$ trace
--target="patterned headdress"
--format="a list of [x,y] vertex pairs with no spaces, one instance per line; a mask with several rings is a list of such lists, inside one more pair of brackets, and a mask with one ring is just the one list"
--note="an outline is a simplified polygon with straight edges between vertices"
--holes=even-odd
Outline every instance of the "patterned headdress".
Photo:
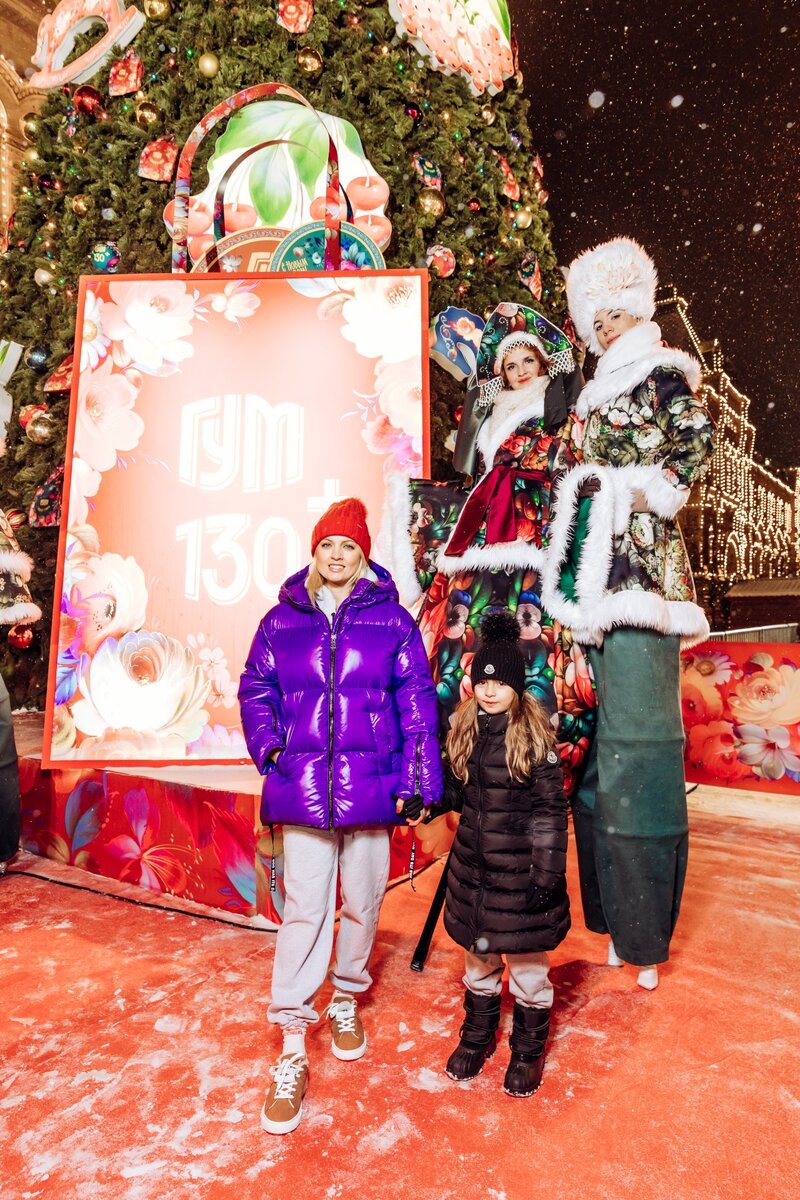
[[501,303],[489,317],[483,331],[478,351],[476,372],[481,391],[481,402],[488,405],[504,388],[502,369],[504,357],[511,349],[523,345],[534,345],[547,360],[548,374],[552,377],[573,370],[572,345],[564,332],[533,309],[517,303]]
[[644,321],[652,320],[655,310],[655,295],[657,284],[657,274],[653,261],[639,243],[627,238],[616,238],[582,253],[570,265],[566,286],[569,309],[579,336],[596,355],[601,355],[603,350],[596,338],[593,327],[596,314],[602,310],[621,309]]

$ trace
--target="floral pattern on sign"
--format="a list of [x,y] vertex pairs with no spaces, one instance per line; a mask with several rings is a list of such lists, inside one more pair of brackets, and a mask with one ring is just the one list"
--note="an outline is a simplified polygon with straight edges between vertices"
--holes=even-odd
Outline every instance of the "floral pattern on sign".
[[75,408],[67,533],[62,584],[54,701],[53,754],[79,758],[185,758],[188,744],[198,745],[197,757],[213,757],[213,746],[226,748],[226,757],[244,757],[243,741],[212,734],[202,741],[212,711],[234,708],[236,687],[225,662],[195,656],[194,649],[147,627],[149,593],[144,571],[135,558],[102,549],[90,518],[105,473],[127,466],[125,455],[137,450],[145,425],[135,408],[144,375],[163,377],[175,374],[193,353],[190,338],[194,321],[217,315],[238,326],[258,309],[260,302],[247,283],[231,282],[201,305],[198,293],[175,281],[115,281],[107,285],[107,299],[100,298],[91,284],[86,290],[83,311],[80,377]]
[[516,68],[512,45],[511,24],[506,0],[388,0],[389,11],[396,23],[399,34],[407,36],[435,68],[447,74],[460,73],[466,78],[473,93],[479,95],[487,91],[492,95],[502,90],[505,80],[514,75]]
[[726,643],[722,651],[712,642],[684,652],[681,661],[681,690],[684,726],[687,734],[686,758],[687,778],[696,782],[795,793],[800,792],[800,654],[796,645],[755,647],[744,643]]

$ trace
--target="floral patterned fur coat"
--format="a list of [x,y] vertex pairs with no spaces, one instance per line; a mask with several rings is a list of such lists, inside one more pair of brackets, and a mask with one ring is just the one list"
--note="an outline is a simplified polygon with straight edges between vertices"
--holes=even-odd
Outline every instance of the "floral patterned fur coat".
[[[652,322],[627,330],[602,358],[596,375],[583,389],[576,410],[581,422],[572,433],[581,438],[580,455],[584,462],[567,473],[558,490],[543,591],[543,602],[554,617],[571,627],[576,641],[599,645],[606,631],[619,626],[651,629],[680,636],[685,646],[705,639],[709,625],[697,602],[690,566],[677,515],[688,499],[691,484],[706,471],[714,449],[714,425],[696,391],[700,381],[700,365],[689,354],[662,345],[659,327]],[[592,476],[600,481],[600,490],[592,497],[585,528],[580,528],[578,491],[583,480]]]

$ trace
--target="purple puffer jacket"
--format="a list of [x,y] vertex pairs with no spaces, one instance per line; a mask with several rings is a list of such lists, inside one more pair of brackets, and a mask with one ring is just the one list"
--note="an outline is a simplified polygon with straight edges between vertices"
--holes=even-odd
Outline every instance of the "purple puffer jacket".
[[[369,563],[378,580],[360,579],[335,614],[332,628],[325,614],[312,604],[304,586],[308,567],[291,577],[281,588],[278,605],[266,614],[255,635],[238,691],[245,737],[252,760],[265,777],[262,792],[261,820],[327,829],[344,826],[402,824],[395,810],[395,799],[420,794],[429,805],[439,802],[442,791],[442,766],[437,734],[437,700],[422,639],[413,619],[398,602],[396,587],[385,568]],[[276,766],[268,760],[275,748],[282,749]]]

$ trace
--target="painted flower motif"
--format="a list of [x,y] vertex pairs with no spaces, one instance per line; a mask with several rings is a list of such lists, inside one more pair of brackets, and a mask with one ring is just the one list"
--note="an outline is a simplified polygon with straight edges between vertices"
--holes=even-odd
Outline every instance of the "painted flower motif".
[[213,706],[221,706],[227,708],[232,708],[237,704],[238,681],[233,680],[225,664],[215,668],[207,676],[211,685],[207,701]]
[[640,450],[650,450],[655,448],[660,445],[663,439],[663,434],[658,428],[651,428],[643,432],[637,433],[635,437],[636,444]]
[[771,780],[781,779],[787,772],[800,773],[800,758],[790,750],[791,737],[789,730],[781,726],[765,729],[753,724],[744,724],[736,727],[735,731],[742,743],[738,752],[741,761],[750,765],[758,776]]
[[355,276],[349,284],[351,294],[341,308],[344,324],[341,335],[354,345],[358,353],[367,358],[381,358],[384,363],[399,363],[418,355],[420,344],[420,324],[419,288],[416,280],[385,277],[368,278]]
[[144,421],[134,410],[138,390],[124,374],[112,373],[112,360],[108,358],[94,371],[81,376],[79,386],[74,439],[74,451],[89,467],[101,472],[115,467],[119,450],[132,450],[137,446],[144,430]]
[[752,777],[752,771],[748,765],[740,761],[737,751],[739,743],[735,735],[734,727],[729,721],[712,721],[707,724],[697,724],[688,731],[688,741],[687,754],[690,764],[695,768],[701,770],[714,777],[730,783],[748,777]]
[[682,664],[684,671],[692,669],[708,683],[718,687],[728,682],[735,667],[733,660],[726,653],[704,649],[698,652],[692,651],[682,654]]
[[204,726],[200,737],[187,746],[187,753],[193,758],[226,757],[247,758],[246,744],[243,735],[239,729],[229,727],[219,723],[209,723]]
[[469,652],[462,655],[459,664],[460,668],[463,672],[460,684],[460,692],[459,699],[463,700],[474,696],[471,678],[471,671],[472,661],[475,655],[474,652]]
[[185,285],[170,279],[166,281],[109,283],[110,302],[106,303],[103,314],[105,332],[111,337],[114,360],[120,367],[132,364],[148,374],[157,375],[169,374],[178,369],[178,364],[194,354],[192,343],[182,340],[191,335],[195,308],[195,298]]
[[124,729],[139,733],[150,733],[162,738],[178,737],[185,743],[198,738],[209,717],[203,706],[208,696],[210,685],[190,650],[176,640],[161,633],[143,631],[124,634],[123,638],[105,637],[81,680],[79,691],[82,696],[73,706],[73,716],[78,730],[90,736],[102,736],[107,730]]
[[148,594],[143,571],[133,557],[123,558],[120,554],[106,553],[98,555],[72,557],[69,564],[69,586],[64,606],[66,614],[75,621],[75,637],[72,648],[76,654],[83,651],[93,655],[106,637],[117,637],[142,628],[146,618]]
[[103,331],[102,318],[104,304],[103,300],[98,298],[90,288],[86,294],[83,318],[80,365],[80,371],[84,373],[88,369],[94,370],[107,355],[111,340]]
[[77,733],[73,719],[66,704],[55,704],[53,712],[53,725],[51,743],[51,753],[56,756],[68,753],[74,745],[77,737]]
[[361,436],[370,452],[377,455],[385,456],[384,474],[388,475],[394,472],[399,472],[410,477],[419,477],[422,473],[422,439],[408,436],[395,428],[386,416],[382,415],[366,423],[361,431]]
[[134,759],[134,760],[167,758],[180,759],[186,757],[186,747],[181,737],[177,735],[161,736],[155,733],[139,731],[127,728],[108,730],[101,736],[84,737],[69,757],[80,760],[98,759],[104,761]]
[[790,725],[800,722],[800,671],[790,664],[783,664],[776,668],[771,665],[773,661],[770,656],[762,654],[757,656],[764,664],[762,668],[746,676],[729,695],[729,708],[738,724],[759,725],[762,729]]
[[174,848],[167,845],[158,845],[159,819],[158,806],[150,802],[144,788],[128,791],[123,802],[123,808],[131,830],[131,834],[121,834],[109,841],[106,849],[123,864],[119,878],[158,892],[183,893],[187,883],[187,873]]
[[[532,602],[525,601],[518,604],[516,611],[516,617],[520,630],[519,635],[522,640],[535,640],[541,637],[542,629],[541,621],[542,613],[541,607]],[[518,535],[520,533],[518,521]]]
[[393,10],[398,18],[398,28],[405,31],[421,52],[430,56],[436,65],[450,72],[462,72],[468,79],[473,92],[480,94],[486,90],[499,91],[505,79],[513,75],[515,70],[514,57],[508,35],[510,26],[505,0],[425,0],[395,0]]
[[225,319],[236,324],[241,320],[251,316],[257,311],[261,303],[260,298],[252,294],[252,289],[257,285],[244,283],[240,281],[226,284],[222,293],[213,293],[207,298],[213,311],[224,314]]
[[410,359],[399,362],[378,362],[375,374],[375,387],[380,407],[393,426],[408,436],[421,439],[423,434],[422,411],[422,383],[419,359]]
[[693,666],[689,666],[681,673],[681,698],[684,729],[688,730],[697,725],[706,725],[710,721],[720,718],[723,712],[723,702],[721,694],[709,676],[702,674]]
[[595,708],[597,701],[591,668],[588,657],[582,648],[576,643],[572,643],[569,658],[564,670],[564,678],[566,687],[573,693],[577,700],[579,710],[591,710]]
[[615,428],[620,428],[630,424],[630,416],[624,409],[610,409],[607,415],[607,420],[609,424]]
[[68,524],[69,528],[85,526],[88,520],[89,512],[89,498],[96,496],[102,477],[100,473],[87,462],[76,456],[73,458],[69,502],[69,513]]

